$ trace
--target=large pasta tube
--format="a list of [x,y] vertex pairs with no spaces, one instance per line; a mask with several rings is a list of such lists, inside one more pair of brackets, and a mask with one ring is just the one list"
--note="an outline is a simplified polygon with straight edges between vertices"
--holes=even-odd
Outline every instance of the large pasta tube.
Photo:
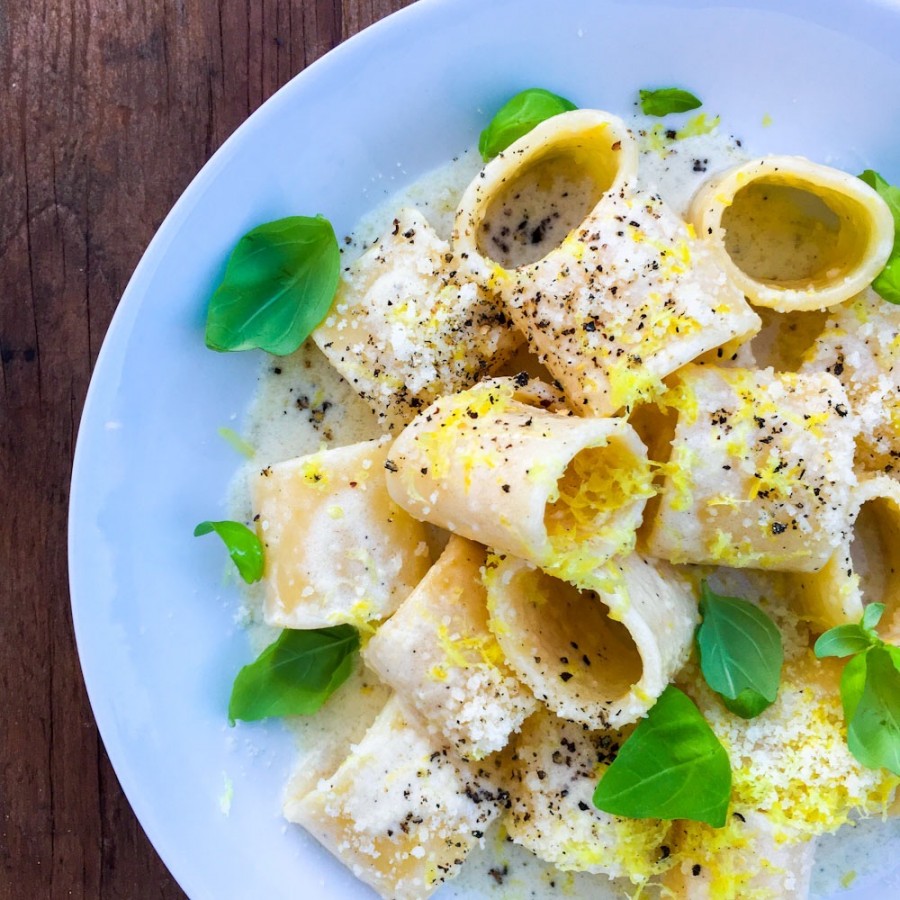
[[634,137],[621,119],[604,111],[584,109],[557,115],[536,126],[488,164],[470,184],[460,200],[452,239],[455,250],[469,258],[491,261],[502,272],[535,263],[565,240],[608,195],[634,190],[639,157]]
[[485,572],[491,626],[508,664],[535,694],[559,716],[594,729],[618,727],[634,721],[647,712],[687,658],[697,620],[697,605],[691,589],[669,565],[650,562],[633,553],[593,572],[593,588],[581,590],[513,557],[490,557]]
[[504,796],[494,785],[490,774],[453,757],[440,740],[432,740],[413,727],[399,700],[393,697],[357,746],[335,772],[310,792],[285,804],[285,817],[307,829],[313,836],[386,900],[423,900],[457,872],[470,849],[476,845],[500,808],[498,801]]
[[344,273],[330,314],[311,336],[331,363],[370,405],[384,422],[392,427],[407,422],[424,406],[440,396],[471,386],[488,372],[495,371],[522,341],[490,289],[481,286],[464,276],[465,261],[458,258],[416,210],[400,209],[390,230]]
[[814,574],[799,573],[793,576],[796,594],[804,614],[820,632],[841,624],[859,622],[867,603],[882,602],[886,607],[880,630],[887,640],[900,640],[900,569],[895,560],[897,547],[900,542],[900,484],[884,475],[867,477],[853,491],[853,526],[824,568]]
[[721,369],[685,366],[664,401],[679,413],[668,459],[658,457],[666,477],[645,539],[649,554],[678,563],[701,563],[791,571],[814,571],[824,566],[849,529],[854,445],[858,423],[849,408],[845,391],[831,374],[776,374],[769,370]]
[[625,420],[588,418],[536,408],[518,399],[515,380],[496,379],[436,402],[409,424],[391,446],[386,463],[388,489],[395,502],[412,515],[503,552],[513,554],[579,583],[613,555],[631,549],[646,500],[653,492],[645,447]]
[[830,311],[827,321],[809,352],[801,372],[828,371],[843,384],[860,423],[860,432],[857,438],[856,466],[871,472],[883,472],[900,479],[900,350],[900,308],[884,301],[871,289]]
[[769,156],[736,166],[713,178],[694,198],[689,215],[697,230],[718,248],[729,278],[754,304],[782,311],[820,309],[838,304],[865,289],[885,266],[894,244],[894,223],[889,208],[873,189],[859,179],[841,171],[794,156]]
[[777,825],[766,813],[747,811],[729,825],[729,843],[725,846],[714,840],[701,844],[691,841],[686,847],[679,837],[679,825],[675,826],[672,836],[680,858],[678,865],[670,869],[662,879],[663,886],[682,900],[736,900],[743,897],[752,897],[756,900],[807,900],[816,841],[785,824]]
[[[633,138],[620,120],[602,111],[582,110],[556,116],[539,125],[487,166],[466,190],[457,213],[453,244],[500,294],[535,352],[564,388],[575,410],[606,416],[656,394],[663,377],[707,351],[733,339],[750,337],[759,327],[759,320],[737,289],[729,283],[715,253],[657,196],[634,191],[636,160]],[[561,187],[561,173],[578,172]]]
[[614,877],[627,877],[635,883],[645,882],[660,870],[661,849],[672,823],[649,819],[633,819],[617,817],[597,809],[592,799],[599,775],[613,760],[626,735],[616,731],[590,731],[543,710],[528,719],[516,741],[509,768],[510,807],[502,821],[512,839],[563,871],[582,871]]
[[453,743],[461,756],[476,760],[502,748],[536,706],[534,697],[506,665],[502,651],[488,625],[487,600],[480,573],[486,553],[483,547],[453,535],[444,551],[415,590],[369,642],[363,653],[367,664],[430,726]]
[[262,470],[253,483],[253,504],[258,532],[265,548],[265,616],[267,623],[286,628],[312,628],[348,622],[358,626],[387,617],[397,608],[426,572],[431,562],[424,526],[397,506],[388,495],[383,476],[387,447],[382,441],[368,441],[278,463]]

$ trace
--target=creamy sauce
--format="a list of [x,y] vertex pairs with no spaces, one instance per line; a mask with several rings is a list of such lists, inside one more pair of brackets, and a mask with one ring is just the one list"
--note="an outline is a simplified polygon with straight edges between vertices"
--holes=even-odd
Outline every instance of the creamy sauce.
[[[267,357],[261,369],[256,397],[248,416],[244,437],[254,449],[254,456],[233,481],[231,493],[231,517],[250,523],[249,476],[273,462],[378,436],[377,418],[310,341],[300,350],[286,358]],[[509,900],[568,897],[595,900],[634,895],[632,884],[587,874],[561,872],[510,841],[496,824],[485,836],[484,846],[471,852],[459,876],[437,892],[444,898],[502,898]],[[712,175],[746,158],[739,141],[716,132],[673,140],[665,136],[656,120],[636,119],[631,123],[641,144],[640,186],[658,193],[684,216],[694,190]],[[344,757],[350,744],[360,739],[384,703],[389,691],[360,669],[315,716],[287,721],[296,736],[299,756],[295,776],[288,790],[305,788],[334,769]],[[476,151],[470,151],[377,205],[345,240],[342,252],[345,266],[362,253],[388,227],[400,206],[416,206],[443,239],[449,237],[459,196],[483,164]],[[870,873],[888,870],[900,847],[900,819],[886,823],[869,821],[820,840],[811,896],[827,896]],[[257,585],[248,590],[240,617],[248,630],[255,653],[272,641],[278,632],[262,622],[262,589]],[[516,358],[516,366],[539,372],[537,361],[526,353]],[[567,209],[563,201],[553,209],[565,223],[583,211]],[[520,234],[523,249],[533,242],[533,228],[541,225],[542,218]],[[644,889],[643,897],[658,897],[657,891]]]

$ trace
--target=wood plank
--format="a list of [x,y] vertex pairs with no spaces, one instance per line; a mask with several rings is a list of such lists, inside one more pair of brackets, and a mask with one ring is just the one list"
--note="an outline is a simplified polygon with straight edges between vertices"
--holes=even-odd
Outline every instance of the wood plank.
[[208,157],[245,118],[290,77],[362,27],[407,4],[401,0],[0,0],[0,311],[0,505],[6,517],[0,535],[0,686],[4,707],[0,725],[0,898],[178,898],[184,896],[147,842],[116,781],[94,726],[77,662],[69,607],[65,547],[66,507],[75,434],[90,373],[117,302],[137,261],[165,214]]

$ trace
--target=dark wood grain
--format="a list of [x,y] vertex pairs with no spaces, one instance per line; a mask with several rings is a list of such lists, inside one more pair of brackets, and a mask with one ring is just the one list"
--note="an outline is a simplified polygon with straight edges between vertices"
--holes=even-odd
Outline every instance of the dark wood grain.
[[331,47],[410,0],[0,0],[0,516],[0,900],[31,898],[172,898],[184,896],[155,854],[133,816],[105,756],[84,691],[74,643],[68,595],[65,535],[69,476],[79,416],[94,361],[118,299],[151,236],[190,179],[228,135],[277,88]]

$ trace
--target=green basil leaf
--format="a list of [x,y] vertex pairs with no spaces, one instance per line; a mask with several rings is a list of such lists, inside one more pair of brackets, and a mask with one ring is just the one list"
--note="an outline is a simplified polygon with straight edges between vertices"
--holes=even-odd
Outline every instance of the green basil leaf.
[[885,604],[881,603],[870,603],[865,607],[863,617],[861,623],[862,628],[872,632],[872,637],[877,637],[874,630],[881,620],[885,610]]
[[226,520],[222,521],[204,521],[197,525],[193,531],[194,536],[200,536],[215,532],[223,541],[244,582],[251,583],[258,581],[263,576],[264,562],[264,554],[262,544],[254,532],[239,522]]
[[889,652],[884,647],[873,647],[866,652],[865,679],[863,692],[849,721],[847,739],[849,748],[858,761],[870,768],[886,768],[896,775],[900,775],[900,675]]
[[896,668],[900,671],[900,647],[886,644],[884,646],[888,652]]
[[730,712],[745,719],[751,719],[757,716],[773,703],[755,690],[748,688],[741,692],[736,698],[732,699],[722,696],[722,702]]
[[823,633],[817,640],[814,646],[815,655],[819,658],[830,657],[844,657],[866,651],[872,644],[872,639],[868,631],[858,624],[846,624],[834,627]]
[[867,664],[867,653],[863,652],[857,655],[846,664],[842,673],[840,688],[841,697],[845,720],[848,724],[852,720],[864,690],[866,678]]
[[518,93],[503,105],[480,135],[479,150],[484,160],[489,160],[504,150],[543,121],[561,113],[577,109],[576,105],[564,98],[541,88],[531,88]]
[[731,711],[745,718],[751,718],[773,703],[777,696],[784,656],[780,632],[772,620],[755,605],[739,598],[721,596],[712,591],[704,581],[701,587],[700,609],[702,622],[697,631],[696,638],[702,672],[708,685],[721,696]]
[[242,668],[235,679],[229,704],[229,718],[232,724],[237,719],[248,721],[291,715],[309,715],[316,712],[328,698],[352,673],[360,643],[358,631],[348,624],[309,630],[285,630],[273,644],[266,648],[254,662]]
[[686,112],[701,107],[703,102],[693,94],[685,90],[677,88],[662,88],[648,91],[642,88],[639,92],[641,109],[644,114],[658,117],[662,117],[672,113]]
[[731,789],[731,770],[728,755],[695,705],[684,693],[670,685],[624,743],[613,763],[601,778],[593,797],[594,806],[614,815],[636,818],[689,819],[720,827],[725,824]]
[[263,224],[245,234],[231,253],[223,279],[210,300],[206,326],[206,345],[216,351],[233,351],[259,348],[276,355],[286,355],[296,350],[328,313],[338,285],[340,270],[340,252],[334,231],[329,221],[321,216],[312,217],[294,216]]
[[895,305],[900,305],[900,255],[894,250],[885,267],[872,283],[873,290],[883,299]]

